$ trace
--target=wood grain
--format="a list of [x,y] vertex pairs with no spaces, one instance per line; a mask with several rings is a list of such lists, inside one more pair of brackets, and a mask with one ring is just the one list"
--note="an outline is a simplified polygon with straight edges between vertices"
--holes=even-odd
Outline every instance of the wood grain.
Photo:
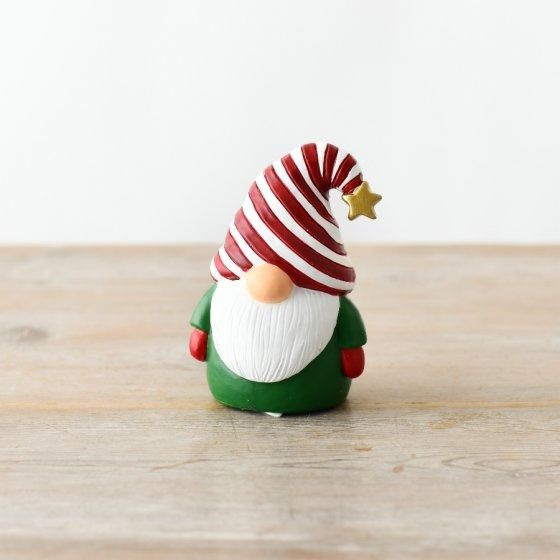
[[560,247],[355,247],[350,250],[359,277],[352,298],[363,314],[370,337],[365,375],[353,384],[348,403],[333,412],[277,419],[223,408],[210,399],[203,368],[185,355],[189,313],[209,282],[207,264],[213,252],[211,247],[104,248],[1,248],[0,257],[0,558],[238,558],[551,558],[560,558]]

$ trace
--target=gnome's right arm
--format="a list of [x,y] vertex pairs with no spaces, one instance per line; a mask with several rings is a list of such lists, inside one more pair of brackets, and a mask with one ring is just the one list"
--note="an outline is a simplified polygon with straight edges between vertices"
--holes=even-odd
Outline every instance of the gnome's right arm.
[[214,283],[203,296],[197,305],[191,317],[190,323],[193,328],[189,341],[189,350],[192,357],[199,361],[206,361],[208,334],[210,331],[210,316],[211,302],[216,286]]
[[340,296],[340,308],[336,328],[338,343],[340,349],[342,370],[345,376],[351,378],[355,378],[363,373],[365,362],[363,347],[367,341],[367,337],[363,321],[357,309],[351,301],[345,296]]

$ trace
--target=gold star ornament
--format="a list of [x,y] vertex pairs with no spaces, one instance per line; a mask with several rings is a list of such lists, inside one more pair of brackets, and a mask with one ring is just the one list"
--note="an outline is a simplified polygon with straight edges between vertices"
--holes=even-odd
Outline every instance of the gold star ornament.
[[368,183],[364,181],[350,194],[344,195],[341,198],[349,205],[348,218],[349,220],[353,220],[361,215],[368,217],[372,219],[376,219],[374,207],[382,198],[382,196],[371,191]]

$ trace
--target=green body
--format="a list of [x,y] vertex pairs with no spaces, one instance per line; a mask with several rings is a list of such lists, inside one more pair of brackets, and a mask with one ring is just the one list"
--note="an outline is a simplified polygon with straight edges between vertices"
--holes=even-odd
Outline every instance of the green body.
[[271,383],[256,382],[245,379],[232,372],[222,361],[213,344],[210,320],[211,301],[215,288],[214,284],[205,294],[197,306],[191,318],[192,326],[209,334],[207,350],[207,376],[210,389],[216,400],[228,406],[245,410],[282,413],[303,413],[331,408],[344,401],[350,389],[351,380],[343,374],[341,366],[340,349],[362,347],[366,342],[366,335],[363,322],[356,308],[347,297],[341,296],[337,322],[333,335],[324,350],[299,373],[287,379]]

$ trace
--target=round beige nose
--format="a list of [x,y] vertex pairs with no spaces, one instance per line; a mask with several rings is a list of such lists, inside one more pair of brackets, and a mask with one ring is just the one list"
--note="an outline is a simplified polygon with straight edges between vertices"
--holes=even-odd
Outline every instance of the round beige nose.
[[279,303],[287,299],[291,294],[293,287],[293,283],[288,275],[281,269],[275,265],[267,264],[254,265],[245,275],[246,287],[251,297],[257,301],[264,303]]

